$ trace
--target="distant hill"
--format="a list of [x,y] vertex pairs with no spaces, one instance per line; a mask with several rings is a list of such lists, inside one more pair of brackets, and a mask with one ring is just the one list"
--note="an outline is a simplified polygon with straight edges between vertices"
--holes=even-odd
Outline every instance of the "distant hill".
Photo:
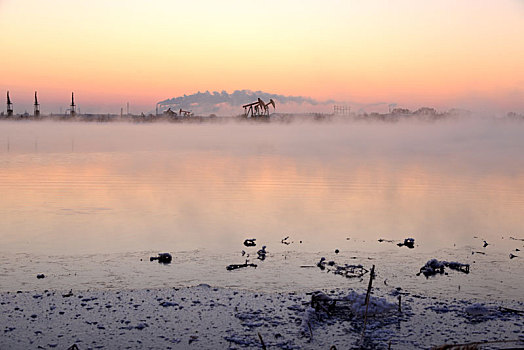
[[198,115],[207,115],[211,114],[222,115],[237,115],[243,113],[242,105],[256,101],[258,97],[267,102],[272,98],[275,102],[277,111],[285,112],[294,111],[307,111],[324,110],[332,108],[333,101],[318,101],[309,97],[280,95],[260,91],[242,90],[237,90],[230,94],[225,91],[219,92],[200,92],[190,95],[185,95],[164,100],[157,103],[159,112],[161,113],[169,108],[174,111],[178,111],[179,109],[190,110]]

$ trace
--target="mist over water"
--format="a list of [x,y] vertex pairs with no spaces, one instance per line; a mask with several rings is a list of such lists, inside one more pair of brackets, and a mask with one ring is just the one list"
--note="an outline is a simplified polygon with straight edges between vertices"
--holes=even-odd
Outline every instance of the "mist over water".
[[[506,264],[509,252],[523,245],[508,237],[524,238],[522,215],[524,211],[524,122],[472,119],[459,121],[382,123],[378,122],[292,123],[156,124],[40,122],[0,122],[0,240],[0,250],[7,258],[21,253],[42,261],[40,268],[61,255],[79,275],[83,270],[77,264],[90,264],[92,279],[85,277],[83,283],[92,283],[101,288],[116,283],[110,277],[97,274],[96,267],[104,261],[114,261],[118,278],[126,278],[125,287],[140,287],[139,277],[129,273],[132,264],[158,251],[172,252],[176,262],[187,267],[185,274],[179,271],[178,284],[202,283],[194,274],[212,279],[216,269],[225,274],[225,264],[243,262],[240,252],[244,238],[256,238],[260,245],[267,245],[275,259],[262,263],[271,266],[285,258],[300,264],[314,264],[321,255],[339,248],[341,259],[356,255],[363,259],[378,254],[397,264],[408,256],[417,258],[418,268],[438,253],[470,262],[472,251],[480,250],[484,239],[491,243],[488,249]],[[35,281],[23,278],[8,262],[0,278],[16,288]],[[377,238],[400,240],[413,236],[418,244],[415,250],[404,251],[392,244],[378,243]],[[146,265],[150,278],[159,283],[165,276]],[[229,286],[240,282],[231,274],[216,280]],[[283,277],[271,281],[275,290],[287,288]],[[327,281],[308,282],[309,277],[304,275],[297,284],[322,283]],[[279,242],[288,235],[294,243],[286,247]],[[259,281],[246,279],[248,286],[255,287]],[[522,269],[521,258],[510,261]],[[127,263],[119,266],[111,256]],[[60,275],[58,266],[49,269]]]

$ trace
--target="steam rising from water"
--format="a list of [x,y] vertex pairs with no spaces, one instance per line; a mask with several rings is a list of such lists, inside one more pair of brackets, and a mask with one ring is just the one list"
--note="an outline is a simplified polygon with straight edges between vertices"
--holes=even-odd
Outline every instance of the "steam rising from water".
[[455,121],[442,121],[437,123],[415,122],[403,122],[391,124],[377,122],[297,123],[289,125],[275,124],[253,124],[241,123],[188,125],[184,124],[143,124],[111,123],[103,124],[44,122],[0,122],[0,152],[5,154],[33,153],[37,154],[56,153],[129,152],[173,152],[194,151],[232,154],[275,155],[282,157],[319,158],[326,162],[345,157],[364,158],[370,156],[388,160],[392,164],[405,161],[439,160],[441,166],[451,165],[458,161],[465,167],[480,166],[482,170],[505,171],[508,167],[521,169],[523,160],[519,153],[524,143],[521,137],[524,124],[516,121],[479,120],[470,119]]

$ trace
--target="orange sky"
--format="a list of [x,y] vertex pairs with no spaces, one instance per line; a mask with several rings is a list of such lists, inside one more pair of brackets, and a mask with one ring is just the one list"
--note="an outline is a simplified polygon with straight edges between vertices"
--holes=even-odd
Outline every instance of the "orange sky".
[[188,2],[157,0],[68,1],[64,0],[0,0],[0,7],[0,91],[10,90],[16,112],[31,111],[32,92],[38,89],[43,112],[57,111],[61,105],[65,109],[73,90],[83,112],[100,111],[116,112],[129,101],[132,112],[151,111],[157,101],[199,91],[233,91],[237,89],[261,90],[279,94],[308,96],[318,99],[333,99],[355,103],[393,102],[409,108],[427,105],[443,108],[459,107],[524,112],[524,2],[518,0],[490,2],[466,1],[388,1],[296,0],[276,1],[204,0]]

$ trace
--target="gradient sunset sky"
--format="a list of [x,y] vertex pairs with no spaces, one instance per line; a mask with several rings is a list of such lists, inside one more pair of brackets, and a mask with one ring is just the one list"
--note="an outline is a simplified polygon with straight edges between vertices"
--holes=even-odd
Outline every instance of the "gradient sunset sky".
[[430,106],[445,110],[453,107],[502,112],[524,112],[524,0],[474,1],[416,1],[284,0],[276,1],[224,0],[220,1],[124,0],[0,0],[0,70],[1,110],[5,110],[5,93],[8,89],[15,104],[15,112],[32,111],[33,91],[38,90],[43,112],[57,112],[61,105],[66,108],[73,90],[82,112],[117,112],[129,101],[133,113],[152,111],[156,102],[168,98],[197,92],[248,89],[280,94],[308,96],[320,100],[332,99],[362,104],[379,102],[394,103],[407,108]]

